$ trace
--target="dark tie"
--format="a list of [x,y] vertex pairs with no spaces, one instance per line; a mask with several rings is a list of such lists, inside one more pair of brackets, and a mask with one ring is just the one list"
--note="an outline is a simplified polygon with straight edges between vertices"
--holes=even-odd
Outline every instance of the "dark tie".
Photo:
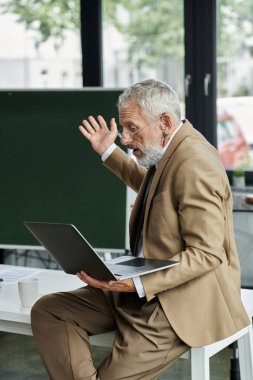
[[152,166],[147,174],[149,178],[148,178],[146,187],[143,193],[143,197],[142,202],[139,213],[137,224],[137,230],[136,235],[133,252],[132,252],[134,256],[137,256],[138,254],[139,242],[141,237],[143,226],[146,203],[148,195],[153,178],[155,174],[156,168],[155,166]]

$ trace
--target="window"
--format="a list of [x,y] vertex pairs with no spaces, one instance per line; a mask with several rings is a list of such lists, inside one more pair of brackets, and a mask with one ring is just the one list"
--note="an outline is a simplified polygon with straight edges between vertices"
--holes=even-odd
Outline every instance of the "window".
[[217,131],[219,152],[222,160],[226,168],[234,168],[240,166],[246,168],[253,168],[253,58],[253,16],[253,0],[233,0],[227,1],[219,0],[217,3],[217,111]]
[[140,0],[120,0],[116,2],[112,0],[103,0],[103,37],[104,55],[103,59],[104,65],[104,87],[126,87],[138,81],[150,78],[161,80],[171,85],[177,91],[182,101],[184,98],[184,88],[183,84],[184,72],[184,33],[183,0],[162,0],[158,1],[148,0],[144,1]]
[[82,87],[81,52],[79,25],[79,0],[58,0],[54,1],[46,0],[41,1],[31,0],[25,0],[21,2],[16,0],[2,0],[0,7],[0,88],[71,88]]

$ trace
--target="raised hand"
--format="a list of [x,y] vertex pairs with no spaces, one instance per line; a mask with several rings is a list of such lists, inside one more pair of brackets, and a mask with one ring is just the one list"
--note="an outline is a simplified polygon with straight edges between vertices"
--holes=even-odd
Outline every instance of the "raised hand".
[[117,136],[117,126],[114,118],[111,119],[110,124],[111,129],[108,128],[106,123],[103,117],[99,115],[96,120],[93,116],[89,116],[87,120],[83,120],[82,125],[78,127],[80,131],[87,140],[89,140],[93,148],[98,154],[102,155],[114,142]]

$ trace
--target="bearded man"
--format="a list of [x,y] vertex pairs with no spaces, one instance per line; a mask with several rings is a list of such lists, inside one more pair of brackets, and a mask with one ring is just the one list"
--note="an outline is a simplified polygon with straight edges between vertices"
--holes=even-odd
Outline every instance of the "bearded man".
[[[123,130],[119,133],[114,117],[110,122],[110,129],[101,115],[96,118],[92,116],[83,121],[80,131],[102,158],[104,165],[138,194],[130,217],[130,245],[133,256],[180,261],[178,266],[133,278],[119,281],[100,281],[81,271],[76,275],[88,285],[74,291],[49,295],[40,299],[32,309],[32,329],[41,356],[51,379],[58,380],[124,380],[155,379],[174,361],[190,348],[206,345],[227,337],[250,323],[240,299],[240,272],[232,225],[232,198],[227,176],[215,148],[186,120],[181,120],[179,100],[173,89],[166,84],[152,80],[146,80],[130,87],[121,94],[118,102],[119,120]],[[94,368],[89,343],[89,335],[115,330],[115,339],[111,353],[101,364],[98,369]],[[132,159],[113,143],[119,135],[121,143],[131,149],[136,160]]]

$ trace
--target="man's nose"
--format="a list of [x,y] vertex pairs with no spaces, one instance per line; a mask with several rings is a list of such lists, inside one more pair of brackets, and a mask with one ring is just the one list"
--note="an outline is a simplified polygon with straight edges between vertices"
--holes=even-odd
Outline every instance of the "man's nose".
[[123,145],[127,145],[132,139],[131,135],[126,134],[126,135],[123,133],[122,132],[121,143]]

